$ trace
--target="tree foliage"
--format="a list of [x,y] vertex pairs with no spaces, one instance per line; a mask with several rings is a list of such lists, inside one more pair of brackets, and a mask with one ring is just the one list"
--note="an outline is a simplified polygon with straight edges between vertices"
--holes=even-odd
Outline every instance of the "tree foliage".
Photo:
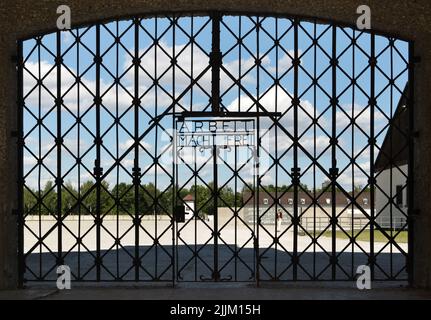
[[[136,187],[132,184],[120,183],[111,188],[107,182],[103,181],[100,190],[100,214],[117,214],[134,216],[136,213],[140,215],[154,215],[171,214],[174,202],[174,191],[172,187],[161,190],[151,183]],[[97,189],[93,181],[85,181],[78,190],[71,183],[66,183],[61,189],[61,214],[80,214],[87,215],[97,213]],[[24,191],[24,209],[27,214],[58,215],[57,186],[50,180],[40,192],[26,187]],[[189,194],[193,195],[196,200],[196,207],[200,215],[213,214],[214,202],[213,185],[211,182],[208,186],[200,185],[194,185],[190,189],[184,188],[177,190],[178,198],[182,199]],[[218,207],[240,207],[242,203],[242,192],[235,193],[230,187],[225,187],[219,190]],[[139,195],[135,201],[135,193]],[[183,202],[178,201],[177,205]]]
[[[172,186],[161,190],[151,183],[136,187],[132,184],[120,183],[112,187],[104,180],[100,189],[100,213],[103,215],[108,214],[133,215],[155,215],[172,214],[175,196]],[[61,214],[97,214],[97,189],[93,181],[86,181],[77,190],[70,182],[61,187]],[[27,187],[23,189],[24,209],[26,214],[37,215],[58,215],[58,200],[57,196],[58,188],[52,181],[48,181],[41,190],[34,190]],[[206,185],[194,185],[189,188],[182,188],[178,190],[177,205],[184,204],[181,200],[189,194],[195,198],[195,208],[200,216],[214,214],[214,207],[213,182]],[[243,195],[257,190],[252,186],[243,185],[241,191],[236,192],[229,186],[221,187],[218,191],[217,203],[218,207],[240,208],[243,203]],[[267,185],[259,188],[261,192],[277,192],[294,191],[291,186],[283,185],[276,187],[272,185]],[[306,184],[300,186],[305,191],[310,191]],[[363,190],[361,186],[356,186],[355,191]],[[135,201],[135,193],[139,195]]]

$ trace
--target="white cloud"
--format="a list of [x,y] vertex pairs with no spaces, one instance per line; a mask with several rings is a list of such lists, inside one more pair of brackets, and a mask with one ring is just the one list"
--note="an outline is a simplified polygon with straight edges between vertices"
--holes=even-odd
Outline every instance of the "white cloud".
[[[368,181],[368,179],[364,173],[365,172],[368,176],[370,173],[370,162],[365,162],[361,163],[358,163],[358,165],[354,167],[353,173],[355,185],[359,185],[363,186],[367,185]],[[347,190],[351,188],[352,180],[352,170],[353,169],[349,168],[342,174],[337,178],[337,181],[342,185],[344,185]],[[362,172],[358,167],[358,166],[362,168]]]
[[[54,65],[43,59],[40,63],[30,61],[26,63],[26,67],[30,72],[24,71],[24,96],[28,96],[25,101],[27,107],[34,112],[38,110],[40,97],[40,108],[45,112],[51,109],[55,104],[55,99],[54,97],[57,93],[57,68],[53,68]],[[64,104],[71,112],[76,113],[79,104],[81,113],[93,105],[96,85],[96,81],[90,79],[90,74],[84,75],[81,80],[84,85],[79,85],[79,100],[78,97],[78,85],[74,85],[76,81],[77,72],[70,67],[68,71],[63,65],[61,68],[61,91],[64,96]],[[130,107],[133,102],[134,87],[132,83],[127,84],[127,82],[122,83],[126,90],[120,87],[116,91],[116,86],[111,87],[113,80],[108,78],[100,78],[100,84],[103,106],[115,114],[118,101],[118,109],[120,113]],[[141,99],[141,105],[146,108],[154,108],[155,102],[155,92],[153,89]],[[159,105],[166,107],[171,104],[172,101],[166,94],[159,90],[157,96]],[[43,84],[49,91],[42,87],[40,95],[38,88],[34,88],[38,82],[28,73],[38,75],[39,66],[41,70],[41,78],[44,78]],[[140,94],[143,94],[148,88],[142,83],[139,88]]]
[[[171,65],[171,60],[175,50],[177,64],[175,71],[175,87],[177,95],[191,83],[190,75],[196,78],[209,66],[209,58],[206,53],[196,46],[192,46],[185,44],[179,44],[174,47],[169,45],[165,41],[160,41],[158,47],[151,48],[147,47],[140,50],[140,55],[146,53],[141,60],[141,66],[146,72],[140,71],[139,83],[145,88],[149,88],[154,83],[148,75],[159,78],[159,85],[169,89],[173,83],[173,75],[172,68],[165,73]],[[224,61],[223,66],[235,78],[239,78],[239,68],[241,65],[242,75],[255,66],[255,59],[251,57],[249,58],[235,59],[231,61]],[[211,89],[211,70],[208,70],[199,81],[200,86],[208,93]],[[226,90],[233,83],[231,79],[225,72],[220,72],[221,79],[220,83],[222,91]],[[241,80],[242,84],[252,83],[256,80],[252,73],[247,73]],[[262,65],[269,70],[271,67],[271,59],[267,56],[262,59]],[[128,69],[132,63],[132,58],[127,55],[123,65],[123,71]],[[280,59],[280,68],[284,66],[287,62],[286,56]],[[127,73],[127,80],[133,83],[134,79],[133,73]]]
[[[160,42],[160,46],[168,53],[184,51],[177,57],[178,63],[189,75],[193,66],[193,72],[194,78],[208,66],[208,56],[195,46],[192,53],[192,46],[178,45],[174,48],[166,43]],[[280,86],[271,88],[266,94],[260,97],[260,102],[268,112],[284,112],[291,107],[293,97]],[[171,65],[171,57],[162,52],[160,48],[152,49],[142,58],[141,67],[151,75],[160,75]],[[47,75],[43,83],[55,96],[57,87],[57,69],[53,67],[53,63],[43,60],[39,63],[30,61],[26,62],[26,68],[36,76],[40,71],[41,77]],[[112,87],[103,98],[103,104],[114,113],[117,102],[120,112],[132,105],[132,98],[126,91]],[[93,104],[93,96],[82,86],[78,97],[77,85],[65,97],[64,104],[75,113],[79,102],[82,111]],[[316,143],[318,154],[329,145],[329,139],[325,136],[319,134],[316,138],[307,134],[301,139],[301,145],[311,153]],[[254,66],[255,61],[251,58],[226,62],[224,66],[234,77],[238,77],[238,72],[240,64],[243,73]],[[241,111],[247,111],[253,104],[253,100],[244,94],[228,103],[228,110],[237,111],[241,100]],[[76,69],[70,72],[62,66],[61,70],[62,76],[61,90],[64,94],[75,82]],[[191,79],[176,67],[175,82],[175,90],[177,94],[186,88],[190,83]],[[299,108],[298,124],[299,132],[303,131],[314,121]],[[141,94],[154,84],[152,80],[140,69],[139,90]],[[43,89],[41,95],[41,108],[45,111],[54,106],[54,98]],[[154,108],[156,91],[152,89],[143,98],[141,103],[147,110]],[[157,93],[158,107],[162,109],[166,108],[173,102],[169,96],[159,89]],[[370,110],[366,110],[357,118],[357,124],[367,132],[370,124]],[[35,112],[39,106],[39,94],[37,88],[26,100],[26,105]],[[159,85],[164,87],[168,92],[172,92],[173,74],[171,69],[160,80]],[[186,162],[190,164],[196,160],[197,164],[201,165],[207,161],[208,157],[198,154],[195,160],[192,152],[186,152],[183,156]],[[293,132],[293,108],[281,120],[281,124],[288,132]],[[134,78],[132,69],[121,82],[130,93],[134,92]],[[24,94],[27,94],[37,83],[25,70],[24,75]],[[211,74],[210,69],[199,82],[205,91],[209,92],[211,87]],[[292,61],[288,55],[283,55],[279,61],[279,71],[286,70],[291,66]],[[316,109],[312,103],[306,100],[301,100],[301,107],[313,118]],[[82,78],[82,82],[94,93],[97,82],[92,79],[92,75],[88,74]],[[277,146],[278,150],[285,150],[290,147],[291,141],[284,135],[279,137]],[[347,126],[350,122],[343,112],[337,110],[337,127]],[[269,72],[275,72],[273,63],[268,56],[263,59],[262,64]],[[222,72],[221,77],[222,90],[228,88],[232,83],[229,77]],[[67,139],[64,144],[70,146],[71,152],[76,153],[78,144],[77,139]],[[253,85],[256,80],[252,72],[240,81],[244,84]],[[102,92],[106,91],[110,85],[111,79],[101,77],[100,84]],[[119,145],[119,150],[126,151],[134,142],[130,138]],[[124,70],[130,66],[131,60],[129,56],[125,56],[120,64]],[[25,156],[24,161],[25,166],[33,166],[36,161],[29,156]],[[173,156],[170,144],[167,144],[165,157],[171,161]],[[42,154],[47,151],[53,146],[54,141],[42,144]],[[365,164],[369,162],[369,153],[363,153],[359,159]],[[344,183],[350,183],[351,175],[345,174],[339,178]],[[133,159],[126,158],[122,162],[126,167],[133,166]],[[354,116],[358,115],[365,108],[355,104]],[[275,148],[275,138],[270,136],[268,150]],[[81,149],[88,148],[89,142],[81,139],[79,143]],[[318,122],[324,126],[331,121],[322,116]],[[347,105],[343,107],[347,114],[352,114],[352,106]],[[358,182],[362,184],[361,171],[355,170]],[[144,141],[141,142],[147,150],[151,150],[152,146]],[[263,183],[273,183],[268,174],[264,179]],[[57,156],[54,152],[46,158],[46,162],[52,161],[52,156]],[[377,112],[375,121],[380,121],[384,117]],[[262,122],[264,126],[272,123],[267,119]],[[41,177],[41,181],[45,181],[49,178]],[[154,168],[147,174],[154,174]],[[201,104],[201,101],[194,101],[195,104]],[[205,99],[209,98],[202,94]],[[146,48],[141,50],[142,54]]]
[[179,165],[186,164],[192,167],[192,169],[195,163],[199,167],[203,165],[207,162],[212,165],[212,160],[209,160],[213,157],[212,156],[208,151],[202,153],[197,150],[194,153],[192,148],[185,148],[181,150],[178,150],[177,155],[177,160]]
[[[317,156],[327,148],[330,144],[330,139],[325,135],[320,135],[315,138],[312,136],[305,136],[300,139],[300,144],[306,151],[312,155],[314,154],[314,146],[316,146],[316,152]],[[276,142],[275,136],[272,136],[268,139],[262,139],[263,145],[267,150],[274,151],[277,149],[278,151],[282,152],[290,148],[292,148],[293,144],[292,140],[288,139],[283,135],[279,134],[276,145],[275,140]]]
[[[270,89],[264,95],[260,97],[259,102],[266,111],[271,112],[278,112],[285,113],[280,120],[280,124],[289,132],[293,132],[294,122],[294,109],[291,108],[293,95],[286,93],[284,89],[280,86],[275,86]],[[314,114],[314,107],[312,103],[306,100],[301,100],[298,118],[298,129],[300,133],[309,127],[313,120]],[[240,98],[237,98],[226,108],[230,111],[240,111],[244,112],[249,110],[253,105],[253,110],[256,110],[253,100],[257,100],[256,97],[251,98],[243,94]],[[263,128],[267,127],[273,122],[268,118],[262,118],[263,124]],[[318,122],[324,123],[325,119],[321,118]]]
[[[55,104],[55,98],[57,91],[57,68],[54,67],[54,63],[51,63],[45,60],[41,60],[40,63],[30,61],[26,62],[26,70],[24,72],[24,96],[30,93],[25,101],[27,107],[35,111],[39,106],[39,97],[42,111],[46,111],[52,108]],[[70,73],[63,65],[61,68],[61,91],[64,95],[76,81],[76,71],[70,70],[74,73]],[[78,91],[77,86],[74,86],[65,97],[64,103],[70,110],[75,111],[77,110],[78,102]],[[79,101],[83,109],[88,108],[93,102],[93,97],[88,91],[81,86]],[[40,70],[40,79],[43,78],[41,92],[40,96],[38,88],[33,89],[37,85],[37,81],[29,74],[31,73],[39,79],[39,68]],[[82,80],[90,90],[95,91],[95,81],[91,81],[84,77]]]
[[[134,139],[129,139],[123,142],[121,142],[120,141],[119,148],[121,151],[125,151],[131,147],[134,143]],[[140,146],[144,147],[147,151],[150,151],[152,149],[152,145],[146,142],[141,140],[140,142]]]
[[[157,95],[157,108],[162,111],[171,105],[173,99],[168,95],[173,93],[173,73],[172,68],[165,73],[171,65],[171,56],[166,55],[165,52],[172,55],[174,47],[160,41],[159,47],[152,48],[141,58],[141,68],[139,72],[139,94],[142,95],[147,92],[141,99],[141,105],[145,108],[154,109]],[[55,105],[55,96],[57,92],[57,69],[54,62],[43,60],[39,62],[30,60],[26,62],[24,73],[24,97],[31,91],[26,100],[26,105],[35,112],[39,106],[39,98],[42,111],[47,111]],[[78,86],[74,85],[78,76],[77,71],[68,64],[68,69],[61,67],[61,94],[67,93],[64,98],[64,105],[74,113],[78,110],[78,102],[82,112],[94,104],[94,98],[91,93],[95,94],[96,84],[94,67],[81,77],[81,81],[86,86],[80,85],[78,101]],[[194,79],[209,65],[209,57],[196,46],[188,46],[182,44],[174,46],[176,54],[181,53],[177,58],[177,65],[182,67],[175,69],[175,91],[177,96],[191,84],[192,66]],[[118,103],[119,113],[132,105],[134,90],[134,71],[132,67],[120,81],[126,90],[120,87],[112,86],[113,80],[110,76],[101,77],[100,82],[101,93],[103,94],[103,105],[114,114]],[[243,74],[256,64],[253,58],[242,59],[224,62],[224,67],[237,79],[240,64]],[[211,70],[208,70],[199,81],[200,86],[207,92],[211,92]],[[195,86],[194,94],[195,98],[194,104],[207,104],[208,96],[204,94]],[[226,90],[233,82],[225,73],[221,71],[221,87],[222,91]],[[132,58],[128,55],[123,55],[123,61],[118,62],[122,67],[124,72],[131,66]],[[285,55],[279,60],[279,68],[282,70],[289,67],[291,63],[289,56]],[[243,85],[252,84],[257,80],[252,72],[243,77],[241,81]],[[271,72],[275,65],[267,55],[262,62],[262,66]],[[157,83],[166,90],[168,94],[159,88],[156,95],[156,90],[153,86],[153,80],[147,75],[160,77],[164,73]],[[47,88],[49,93],[45,88],[41,88],[41,94],[36,86],[37,82],[30,73],[43,80],[43,86]],[[291,101],[284,101],[286,97],[279,89],[280,102],[279,110]],[[271,91],[263,101],[268,102],[275,97],[275,92]],[[140,52],[141,56],[149,48],[142,48]],[[308,108],[305,101],[303,107]]]
[[85,139],[69,138],[65,138],[63,143],[68,149],[72,154],[77,155],[78,153],[78,146],[80,151],[81,154],[87,150],[91,146],[88,141],[84,140]]
[[[371,108],[362,106],[357,104],[353,105],[343,105],[341,106],[344,112],[340,110],[336,112],[337,128],[343,129],[350,124],[350,118],[356,118],[355,121],[358,127],[363,128],[361,129],[367,133],[371,132],[370,131],[371,119]],[[374,118],[374,122],[378,122],[386,118],[380,113],[375,113]]]
[[37,161],[33,156],[24,156],[23,163],[24,161],[24,166],[27,166],[31,168],[32,167],[35,165],[36,165]]

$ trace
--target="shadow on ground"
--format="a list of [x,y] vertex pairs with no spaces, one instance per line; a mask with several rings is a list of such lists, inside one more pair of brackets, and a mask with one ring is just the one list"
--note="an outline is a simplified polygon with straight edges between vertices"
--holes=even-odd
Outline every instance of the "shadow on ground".
[[[216,254],[214,245],[168,246],[155,245],[135,247],[131,246],[123,247],[117,250],[101,251],[100,260],[100,281],[135,281],[137,276],[139,281],[162,282],[172,282],[173,278],[177,282],[211,281],[215,263],[218,263],[218,269],[220,273],[220,280],[238,282],[255,282],[257,274],[255,249],[249,248],[239,248],[232,245],[219,245]],[[366,253],[338,252],[334,261],[330,252],[306,252],[299,255],[296,272],[298,281],[335,280],[341,281],[355,279],[357,267],[369,263],[369,257]],[[56,252],[39,254],[35,253],[26,256],[26,266],[25,279],[29,281],[48,280],[52,281],[57,279],[56,269],[58,264],[64,264],[70,267],[72,274],[72,280],[85,281],[97,281],[96,252],[92,251],[66,253],[63,257],[63,261],[58,261]],[[259,251],[259,280],[264,281],[294,281],[294,269],[291,253],[271,248]],[[403,254],[395,253],[380,253],[375,256],[375,280],[385,280],[402,281],[407,280],[406,265],[406,258]],[[137,268],[135,256],[139,257],[140,263]],[[333,270],[331,261],[337,262]],[[217,253],[218,260],[213,259]],[[332,278],[334,271],[336,279]]]

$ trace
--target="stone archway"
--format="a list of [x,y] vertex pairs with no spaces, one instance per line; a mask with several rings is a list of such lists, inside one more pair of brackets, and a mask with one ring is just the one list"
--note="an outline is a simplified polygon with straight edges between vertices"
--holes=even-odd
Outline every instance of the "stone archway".
[[[14,213],[16,206],[16,179],[17,175],[16,142],[14,135],[17,114],[16,103],[17,81],[13,58],[16,54],[16,40],[28,36],[54,30],[57,4],[50,1],[40,1],[36,3],[6,1],[0,13],[2,28],[0,59],[3,66],[0,70],[0,78],[2,82],[0,88],[0,126],[1,130],[0,151],[1,199],[0,264],[1,269],[0,288],[15,287],[17,282],[16,247],[16,217]],[[394,4],[391,0],[377,3],[371,3],[373,18],[373,29],[383,31],[416,41],[416,54],[422,58],[420,64],[416,71],[415,92],[416,110],[416,130],[419,134],[417,140],[415,156],[415,201],[418,205],[415,209],[415,230],[416,242],[414,266],[414,284],[421,287],[429,287],[431,283],[431,221],[430,206],[427,201],[430,191],[429,184],[431,175],[427,165],[431,150],[427,137],[431,137],[431,130],[427,123],[431,115],[426,103],[431,100],[427,95],[431,92],[429,60],[431,57],[429,24],[431,8],[427,1]],[[313,1],[241,1],[210,1],[206,3],[205,11],[221,9],[234,12],[265,12],[304,16],[314,16],[351,25],[355,22],[357,3],[353,1],[327,1],[318,5]],[[168,11],[197,12],[202,9],[202,1],[130,1],[126,7],[122,1],[102,1],[92,1],[90,7],[87,1],[74,1],[71,5],[73,26],[88,24],[95,21],[107,20],[121,16],[130,16],[137,13],[149,14]]]

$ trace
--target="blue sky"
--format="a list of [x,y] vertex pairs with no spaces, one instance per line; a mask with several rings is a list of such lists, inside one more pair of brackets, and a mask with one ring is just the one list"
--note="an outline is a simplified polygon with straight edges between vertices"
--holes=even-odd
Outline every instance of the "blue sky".
[[[294,54],[294,34],[290,19],[260,18],[262,25],[258,40],[254,26],[257,18],[224,17],[220,34],[224,66],[234,78],[241,78],[241,85],[269,111],[282,112],[281,125],[293,134],[293,111],[290,107],[294,89],[292,61]],[[194,80],[208,65],[208,55],[211,50],[211,22],[206,17],[180,18],[175,32],[167,18],[143,19],[139,31],[139,54],[141,58],[138,87],[141,98],[139,113],[139,134],[145,133],[152,118],[165,111],[175,97],[182,93],[191,81],[189,74]],[[62,69],[61,86],[64,102],[69,110],[62,109],[62,131],[67,149],[62,152],[63,179],[75,185],[93,179],[84,166],[91,170],[94,166],[95,152],[93,144],[95,129],[95,110],[91,93],[96,91],[96,68],[92,66],[96,43],[95,26],[61,33],[61,45],[65,65]],[[366,134],[370,134],[370,111],[367,97],[359,88],[370,94],[370,70],[367,66],[371,49],[371,35],[337,27],[337,54],[340,68],[337,72],[337,91],[341,108],[337,108],[337,130],[340,145],[348,155],[358,156],[356,167],[344,171],[338,181],[350,190],[353,176],[357,185],[365,185],[367,179],[362,171],[370,172],[370,148],[360,152],[367,144]],[[131,106],[134,92],[134,69],[130,68],[135,50],[134,28],[130,19],[106,24],[101,27],[100,48],[103,55],[100,83],[103,100],[101,112],[101,128],[106,149],[102,149],[102,165],[106,170],[115,163],[113,158],[124,153],[132,145],[134,110]],[[57,84],[54,57],[45,47],[56,53],[56,34],[42,37],[42,46],[36,46],[35,39],[24,42],[25,69],[24,74],[24,91],[26,107],[32,112],[24,112],[24,127],[27,148],[24,153],[24,162],[27,184],[34,188],[43,187],[46,182],[55,179],[44,167],[37,165],[37,158],[42,158],[47,167],[55,174],[57,161],[54,139],[43,127],[37,125],[36,118],[43,117],[43,124],[55,134],[57,117],[53,97],[45,87],[55,95]],[[298,87],[301,104],[298,114],[300,142],[309,153],[323,154],[318,161],[329,170],[331,163],[331,150],[327,149],[329,138],[322,129],[331,134],[332,124],[329,96],[332,91],[332,72],[329,66],[332,49],[332,28],[302,21],[298,34],[298,52],[301,62],[298,76]],[[377,140],[379,146],[383,142],[388,122],[396,107],[407,80],[408,43],[396,40],[393,48],[387,48],[390,40],[376,35],[375,49],[378,60],[375,82],[378,107],[375,112],[375,132],[380,134]],[[144,174],[143,183],[156,182],[161,190],[170,184],[172,150],[170,141],[172,116],[166,116],[140,142],[139,163]],[[267,119],[261,119],[260,124],[262,138],[261,163],[272,163],[269,154],[280,158],[280,163],[289,171],[293,164],[290,138]],[[221,77],[222,103],[225,109],[232,111],[257,111],[252,99],[222,71]],[[208,110],[211,84],[211,70],[208,70],[177,105],[175,111],[191,110],[196,111]],[[290,184],[290,177],[280,167],[276,175],[275,167],[261,177],[264,184]],[[118,167],[119,182],[130,182],[134,156],[132,151],[122,162],[122,167]],[[197,153],[186,151],[183,156],[186,161],[204,164],[211,156],[209,152]],[[201,179],[207,182],[213,181],[211,162],[201,170]],[[339,149],[337,153],[338,166],[342,171],[348,164],[348,157]],[[305,170],[312,162],[307,156],[299,151],[299,166]],[[228,180],[232,173],[223,164],[219,170],[221,183]],[[313,188],[313,167],[300,180]],[[184,166],[180,166],[180,180],[187,181],[192,173]],[[236,154],[245,162],[251,155],[250,151],[240,147]],[[113,170],[106,180],[112,185],[116,184],[117,170]],[[316,169],[316,187],[320,186],[326,178]],[[350,75],[359,76],[356,86],[350,86],[350,80],[341,70]],[[82,166],[77,166],[69,152],[82,156]],[[252,176],[249,166],[241,174],[247,182]],[[313,86],[309,75],[319,77],[320,88]],[[149,155],[159,155],[161,165],[155,165]],[[174,54],[180,68],[171,69],[171,60]],[[394,79],[397,89],[388,85],[389,81],[383,73]],[[240,46],[232,33],[245,36]],[[351,127],[349,118],[353,115],[357,118],[357,126]],[[223,154],[224,159],[234,159],[235,153]],[[121,35],[121,44],[114,44],[114,36]],[[120,85],[115,85],[113,77],[122,76]],[[81,77],[83,85],[75,85],[75,76]],[[149,35],[160,37],[157,47]],[[120,125],[115,125],[113,117],[121,116]],[[195,37],[196,44],[188,45],[191,34]],[[75,125],[77,115],[82,117],[82,125]],[[316,117],[321,127],[310,126]],[[358,45],[348,49],[353,37]],[[318,46],[314,46],[311,37],[318,37]],[[272,49],[274,38],[279,39],[279,45]],[[261,59],[261,67],[256,67],[255,58]],[[82,35],[79,45],[74,41],[77,35]],[[42,87],[30,72],[38,79],[44,78]],[[273,78],[279,77],[279,85],[274,84]],[[261,174],[267,169],[262,165]],[[352,146],[352,134],[356,142]],[[156,86],[153,79],[158,79]]]

